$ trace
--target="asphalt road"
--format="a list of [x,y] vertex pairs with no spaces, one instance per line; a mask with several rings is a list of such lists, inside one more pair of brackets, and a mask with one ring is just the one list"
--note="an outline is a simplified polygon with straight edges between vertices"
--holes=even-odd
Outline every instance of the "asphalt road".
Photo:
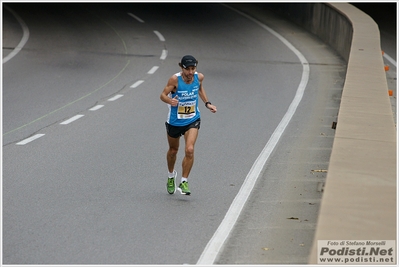
[[[303,68],[297,56],[275,36],[249,19],[222,5],[211,4],[6,4],[12,11],[3,8],[3,58],[10,54],[24,35],[20,23],[12,12],[22,19],[29,31],[29,38],[21,51],[3,65],[3,264],[195,264],[219,226],[253,164],[286,113],[294,97],[301,79]],[[315,171],[326,168],[334,134],[331,124],[337,114],[344,77],[345,65],[337,55],[317,39],[295,26],[260,9],[244,8],[290,41],[309,60],[310,74],[304,97],[266,166],[237,224],[218,258],[218,263],[305,263],[315,227],[324,173]],[[168,108],[158,98],[169,77],[180,70],[177,64],[184,54],[193,54],[199,61],[198,71],[205,74],[204,85],[210,100],[219,108],[215,115],[202,108],[202,123],[195,154],[195,164],[190,177],[191,196],[168,195],[166,191],[166,139],[164,125]],[[179,152],[177,170],[181,174],[180,163],[183,153]],[[28,143],[23,142],[32,136],[38,138]],[[267,16],[259,16],[259,11],[266,12]],[[66,124],[71,117],[79,119]],[[287,253],[291,247],[296,253]],[[242,229],[253,229],[249,233]]]

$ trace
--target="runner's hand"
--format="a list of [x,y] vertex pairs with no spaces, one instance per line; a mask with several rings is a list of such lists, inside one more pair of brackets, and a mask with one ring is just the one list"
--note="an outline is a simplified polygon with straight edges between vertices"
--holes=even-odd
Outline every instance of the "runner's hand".
[[207,105],[209,106],[207,106],[209,110],[213,113],[216,113],[217,111],[217,109],[215,105],[209,104]]
[[178,99],[178,95],[177,95],[173,98],[171,98],[170,105],[173,106],[177,106],[179,101]]

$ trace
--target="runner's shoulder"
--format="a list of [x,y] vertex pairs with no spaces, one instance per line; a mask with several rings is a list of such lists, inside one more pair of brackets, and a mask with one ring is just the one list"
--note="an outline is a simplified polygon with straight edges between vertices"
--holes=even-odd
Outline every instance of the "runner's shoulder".
[[204,74],[199,72],[197,72],[198,78],[201,82],[204,78]]
[[178,83],[178,79],[177,74],[173,74],[175,75],[172,75],[169,79],[168,83],[173,85],[177,85]]

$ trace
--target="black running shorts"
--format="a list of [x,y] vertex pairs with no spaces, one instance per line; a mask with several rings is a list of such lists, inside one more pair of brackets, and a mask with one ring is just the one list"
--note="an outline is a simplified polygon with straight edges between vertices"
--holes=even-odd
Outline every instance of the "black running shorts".
[[195,128],[200,129],[200,124],[201,120],[199,119],[190,124],[185,126],[175,126],[171,125],[166,122],[165,121],[166,130],[168,135],[173,138],[177,138],[185,134],[185,132],[191,128]]

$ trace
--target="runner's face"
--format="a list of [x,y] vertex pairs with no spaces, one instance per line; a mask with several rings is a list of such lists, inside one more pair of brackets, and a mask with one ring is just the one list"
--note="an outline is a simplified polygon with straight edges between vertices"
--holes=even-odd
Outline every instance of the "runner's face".
[[186,80],[190,80],[192,79],[194,74],[196,70],[196,67],[194,66],[190,66],[186,68],[182,68],[183,75],[188,79]]

